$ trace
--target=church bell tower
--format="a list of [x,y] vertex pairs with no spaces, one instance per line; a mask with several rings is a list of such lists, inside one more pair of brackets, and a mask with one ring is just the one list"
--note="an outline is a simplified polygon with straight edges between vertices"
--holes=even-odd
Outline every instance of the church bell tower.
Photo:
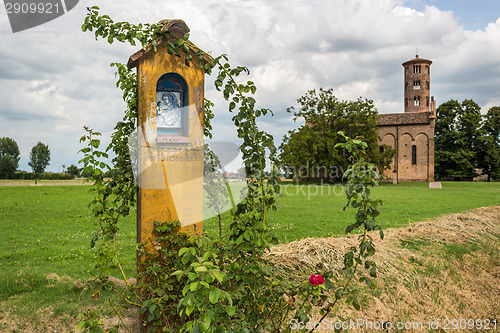
[[430,67],[432,61],[421,58],[417,54],[415,59],[407,61],[402,64],[404,68],[404,113],[419,112],[429,112],[433,103],[430,93]]

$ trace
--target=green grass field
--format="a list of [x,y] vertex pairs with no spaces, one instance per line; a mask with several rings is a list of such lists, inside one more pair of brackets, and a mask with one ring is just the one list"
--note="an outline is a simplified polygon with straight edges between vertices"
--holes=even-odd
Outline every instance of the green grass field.
[[[90,297],[88,292],[84,293],[73,284],[54,283],[47,278],[48,274],[54,273],[61,277],[66,275],[73,280],[83,281],[92,276],[91,268],[94,252],[88,247],[94,226],[87,205],[91,197],[88,186],[0,186],[0,296],[0,305],[25,316],[50,305],[55,316],[64,313],[77,314],[83,303],[87,304]],[[383,228],[405,226],[411,222],[423,220],[444,214],[455,213],[482,206],[500,205],[500,183],[452,183],[443,183],[443,189],[429,189],[427,183],[385,184],[372,190],[373,197],[384,200],[379,221]],[[269,213],[269,220],[275,233],[282,243],[306,237],[323,237],[342,234],[346,226],[353,218],[354,210],[341,211],[345,201],[342,186],[294,185],[283,185],[283,197],[278,200],[280,207],[277,211]],[[135,213],[121,222],[118,246],[126,272],[133,275],[135,271]],[[217,235],[217,224],[213,218],[204,225],[205,231],[213,235]]]
[[[92,231],[94,226],[88,211],[88,203],[91,197],[88,186],[1,186],[0,191],[0,271],[0,304],[3,304],[3,311],[12,311],[27,320],[35,320],[37,311],[41,308],[51,307],[54,315],[68,314],[76,315],[83,305],[89,303],[91,291],[84,292],[69,281],[58,283],[49,279],[48,275],[54,273],[61,277],[67,276],[73,281],[79,280],[83,283],[92,276],[91,268],[94,254],[89,245]],[[123,225],[120,235],[121,241],[119,245],[123,252],[125,268],[132,275],[135,271],[134,257],[135,253],[135,219],[131,216]]]
[[[384,229],[395,227],[405,226],[412,222],[420,221],[441,215],[455,213],[479,207],[486,206],[500,205],[500,183],[443,182],[443,189],[428,189],[428,183],[416,183],[384,184],[372,189],[372,197],[383,201],[381,212],[378,220]],[[350,208],[342,210],[346,202],[342,185],[285,185],[282,189],[284,196],[278,201],[280,209],[270,214],[269,218],[281,243],[308,237],[322,237],[343,234],[347,225],[353,221],[354,210]]]
[[[384,229],[405,226],[412,222],[420,221],[441,215],[461,212],[474,208],[485,206],[500,205],[500,183],[445,182],[442,189],[428,189],[428,183],[416,183],[384,184],[372,189],[372,197],[383,201],[378,221]],[[273,231],[281,244],[306,237],[326,237],[343,234],[347,225],[353,222],[354,209],[350,208],[343,210],[346,201],[344,191],[345,187],[341,185],[317,185],[287,184],[282,186],[283,197],[278,199],[279,209],[275,211],[271,211],[268,216]],[[216,236],[218,225],[217,219],[213,218],[204,223],[204,229],[207,233]]]

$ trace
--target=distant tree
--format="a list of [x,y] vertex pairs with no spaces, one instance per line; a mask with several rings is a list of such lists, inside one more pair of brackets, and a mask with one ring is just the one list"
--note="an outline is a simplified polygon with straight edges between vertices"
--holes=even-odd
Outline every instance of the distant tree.
[[38,142],[32,149],[30,153],[30,160],[29,165],[32,169],[35,174],[35,184],[37,184],[37,173],[43,173],[45,169],[49,164],[50,158],[50,151],[47,145],[43,144],[42,142]]
[[487,181],[496,180],[500,180],[500,107],[496,106],[489,109],[487,113],[483,116],[482,131],[482,135],[479,141],[479,148],[477,154],[478,167],[481,169],[483,174],[487,175]]
[[472,100],[464,100],[461,104],[455,100],[451,100],[440,105],[437,110],[435,133],[435,172],[438,178],[442,179],[451,178],[458,180],[462,180],[467,179],[471,180],[477,175],[476,171],[477,163],[477,153],[480,145],[481,131],[481,120],[480,107]]
[[19,163],[20,157],[20,153],[19,148],[15,140],[11,138],[7,137],[2,137],[0,140],[0,178],[12,178],[14,175]]
[[79,171],[78,167],[73,164],[71,165],[67,168],[67,172],[76,176],[78,176],[80,173],[80,169]]
[[241,167],[237,170],[238,176],[239,178],[244,179],[246,178],[246,173],[244,165],[243,167]]
[[368,158],[372,163],[376,164],[381,172],[389,166],[395,151],[387,145],[383,151],[379,148],[377,129],[378,113],[374,106],[373,101],[359,98],[354,101],[345,101],[337,99],[334,95],[332,89],[326,90],[320,89],[319,92],[311,90],[297,100],[299,108],[289,107],[287,111],[294,114],[294,121],[301,118],[306,122],[297,130],[290,131],[284,136],[280,149],[280,157],[287,173],[299,174],[306,179],[320,178],[332,180],[341,178],[348,162],[347,157],[343,150],[336,149],[335,145],[339,142],[343,142],[344,138],[337,133],[342,130],[347,136],[354,138],[360,136],[368,145]]
[[66,165],[64,164],[62,164],[62,173],[65,173],[66,167]]

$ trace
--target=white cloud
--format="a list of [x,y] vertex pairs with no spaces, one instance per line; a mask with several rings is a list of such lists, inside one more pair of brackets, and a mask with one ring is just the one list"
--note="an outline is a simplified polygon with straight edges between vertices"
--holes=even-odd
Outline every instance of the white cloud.
[[[285,110],[309,89],[334,88],[338,97],[343,99],[372,98],[380,113],[403,112],[403,71],[401,63],[412,58],[417,47],[420,56],[432,60],[431,88],[438,104],[453,99],[472,98],[484,108],[500,104],[500,64],[497,56],[500,52],[500,19],[491,23],[483,30],[469,31],[461,27],[452,11],[442,11],[432,5],[418,11],[402,0],[278,0],[176,1],[172,0],[124,1],[116,3],[99,0],[97,4],[116,21],[146,22],[155,23],[164,18],[183,18],[191,29],[191,40],[203,49],[214,54],[227,53],[233,65],[247,65],[252,72],[249,78],[257,84],[258,106],[272,108],[276,117],[267,117],[260,123],[275,135],[278,145],[283,134],[297,126]],[[0,69],[0,136],[11,136],[20,144],[22,153],[21,167],[27,169],[29,149],[40,140],[51,147],[53,159],[51,170],[60,170],[61,163],[68,165],[77,161],[78,139],[85,124],[109,136],[115,123],[121,118],[124,107],[120,92],[115,86],[114,69],[109,67],[109,62],[125,62],[138,47],[95,41],[91,33],[82,33],[80,29],[88,3],[82,2],[71,12],[45,25],[12,35],[6,14],[0,14],[0,55],[2,62]],[[214,124],[219,141],[234,138],[228,113],[221,97],[210,85],[213,79],[207,78],[206,95],[217,102]]]
[[397,16],[401,16],[408,17],[414,15],[423,16],[421,17],[425,16],[425,14],[414,9],[398,5],[393,8],[394,15]]

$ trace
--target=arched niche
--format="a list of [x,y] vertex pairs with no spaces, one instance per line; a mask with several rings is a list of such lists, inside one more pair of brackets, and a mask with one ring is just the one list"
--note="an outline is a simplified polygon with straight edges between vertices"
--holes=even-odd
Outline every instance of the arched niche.
[[[172,72],[164,74],[158,79],[156,87],[156,109],[157,131],[159,137],[164,136],[173,136],[177,137],[173,142],[179,143],[188,142],[189,132],[188,128],[189,124],[189,89],[186,81],[181,75]],[[170,143],[170,140],[165,141]]]
[[396,140],[395,135],[391,133],[386,133],[381,141],[381,144],[383,144],[393,147],[391,148],[395,148],[396,144]]

